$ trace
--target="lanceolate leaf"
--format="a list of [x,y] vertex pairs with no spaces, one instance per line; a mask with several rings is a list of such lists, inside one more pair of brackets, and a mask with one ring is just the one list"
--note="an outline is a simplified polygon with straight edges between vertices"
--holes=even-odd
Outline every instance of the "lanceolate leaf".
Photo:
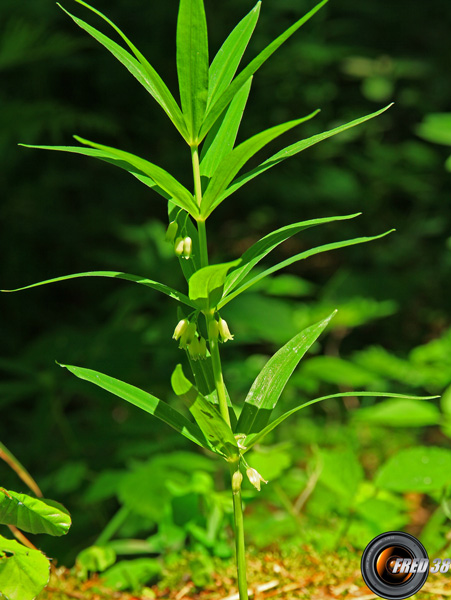
[[240,260],[208,266],[201,269],[192,275],[189,281],[189,297],[199,308],[204,309],[216,306],[222,296],[224,283],[228,271],[239,264]]
[[437,398],[437,396],[430,396],[422,397],[391,393],[386,393],[362,391],[354,391],[352,392],[344,392],[320,397],[309,401],[291,410],[286,412],[265,427],[259,432],[248,435],[243,444],[246,448],[246,452],[257,443],[261,442],[266,435],[268,434],[286,419],[297,412],[307,407],[327,399],[347,397],[373,397],[394,398],[428,400]]
[[16,292],[52,283],[83,277],[100,277],[115,278],[134,282],[151,288],[161,292],[191,307],[197,306],[185,295],[165,285],[140,276],[120,272],[110,271],[92,271],[68,275],[46,280],[16,289],[10,290],[0,290],[3,292]]
[[50,566],[49,561],[41,552],[24,546],[15,541],[0,536],[0,592],[6,600],[21,600],[35,598],[48,583]]
[[114,55],[145,88],[161,106],[183,137],[187,139],[187,130],[180,109],[168,88],[156,71],[116,25],[100,12],[81,0],[75,0],[99,16],[111,26],[122,38],[132,51],[135,57],[105,35],[75,16],[59,5],[73,20],[77,25],[83,29]]
[[382,109],[373,113],[357,119],[328,131],[321,133],[295,143],[278,152],[251,171],[242,175],[229,186],[221,199],[221,201],[228,197],[249,181],[256,177],[270,168],[278,164],[284,160],[322,141],[367,121],[378,116],[392,106],[392,103]]
[[207,25],[203,0],[180,0],[180,4],[177,25],[177,68],[182,109],[189,134],[189,143],[197,143],[197,138],[206,110],[208,90],[208,46]]
[[263,131],[242,143],[229,153],[219,165],[209,184],[202,200],[201,211],[203,217],[206,218],[218,205],[221,201],[221,196],[234,177],[249,159],[266,145],[280,135],[316,115],[318,110],[308,116],[279,125]]
[[228,105],[239,90],[246,82],[275,51],[305,23],[323,6],[328,2],[324,0],[295,23],[269,45],[241,71],[217,100],[210,108],[206,115],[200,134],[200,140],[203,139],[217,119]]
[[210,131],[202,147],[202,158],[200,166],[201,176],[211,178],[224,157],[231,152],[234,146],[244,110],[249,94],[252,81],[251,77],[248,82],[239,91],[222,117],[218,120]]
[[328,251],[377,240],[391,233],[396,230],[393,229],[377,236],[356,238],[351,240],[347,240],[340,242],[332,243],[317,247],[295,255],[276,265],[266,270],[249,280],[244,282],[240,287],[221,300],[218,305],[218,309],[220,309],[234,298],[252,286],[266,277],[296,262],[317,254]]
[[198,216],[198,208],[193,197],[187,189],[165,170],[152,163],[133,154],[117,149],[92,142],[74,135],[76,140],[85,145],[98,149],[130,164],[149,177],[168,194],[170,195],[173,202],[180,207],[186,210],[194,216]]
[[255,6],[238,24],[227,38],[216,55],[210,67],[209,74],[208,101],[208,107],[218,99],[233,79],[257,23],[261,6],[261,0]]
[[230,292],[242,281],[255,265],[279,245],[294,235],[306,229],[319,225],[336,221],[351,219],[360,215],[362,213],[354,213],[356,214],[317,219],[295,223],[276,230],[261,239],[247,250],[242,256],[240,265],[227,276],[224,288],[225,297]]
[[177,365],[171,379],[172,386],[176,395],[182,397],[206,438],[212,446],[215,452],[222,455],[227,458],[234,458],[238,456],[238,450],[237,443],[231,429],[223,419],[217,408],[208,401],[191,383],[184,375],[181,365]]
[[67,152],[96,158],[125,170],[134,176],[143,183],[167,199],[171,197],[163,190],[148,176],[131,164],[123,160],[119,160],[113,155],[105,151],[101,151],[96,149],[73,146],[55,146],[37,145],[19,144],[20,146],[28,148]]
[[71,525],[71,519],[69,514],[63,506],[55,502],[48,500],[35,498],[22,494],[11,491],[7,491],[0,487],[0,524],[8,525],[12,525],[24,531],[34,534],[45,533],[54,536],[60,536],[64,535],[68,532]]
[[190,440],[202,447],[210,448],[202,433],[197,425],[189,421],[181,414],[169,405],[150,394],[134,386],[93,370],[74,366],[61,364],[61,366],[67,369],[79,378],[85,380],[94,384],[138,407],[161,420],[170,426]]
[[325,329],[337,311],[335,311],[325,319],[307,328],[295,336],[272,356],[255,380],[247,396],[235,432],[244,434],[256,433],[265,427],[277,402],[294,370],[301,359]]

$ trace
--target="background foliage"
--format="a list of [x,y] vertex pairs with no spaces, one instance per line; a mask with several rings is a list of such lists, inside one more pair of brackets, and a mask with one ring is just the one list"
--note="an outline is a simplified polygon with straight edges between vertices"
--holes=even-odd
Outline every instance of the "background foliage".
[[[336,0],[328,5],[268,63],[254,83],[239,139],[244,139],[263,128],[322,109],[317,117],[301,126],[305,137],[373,111],[392,100],[396,104],[380,117],[313,148],[284,163],[221,206],[210,221],[209,245],[217,260],[238,255],[264,233],[293,221],[363,211],[361,218],[341,223],[338,239],[377,234],[395,226],[398,232],[372,244],[321,255],[296,265],[251,293],[245,294],[223,312],[237,338],[223,349],[230,394],[242,397],[267,357],[303,327],[339,309],[328,335],[299,370],[283,397],[287,409],[300,397],[356,388],[439,394],[451,383],[450,276],[450,177],[444,166],[450,147],[434,145],[420,124],[431,114],[447,111],[451,88],[448,74],[449,38],[446,26],[451,8],[437,0],[411,10],[406,2]],[[79,551],[93,544],[115,513],[116,538],[139,538],[149,544],[133,548],[142,556],[169,555],[187,546],[209,555],[226,556],[231,553],[228,537],[230,503],[220,492],[227,473],[181,445],[175,435],[138,411],[68,376],[54,361],[100,369],[176,403],[167,383],[179,350],[168,342],[177,318],[171,304],[148,290],[116,281],[91,279],[1,297],[2,331],[0,398],[0,438],[38,480],[45,494],[63,502],[71,511],[74,525],[67,539],[37,540],[46,553],[69,565]],[[3,1],[0,10],[3,32],[0,45],[0,112],[2,286],[10,288],[72,272],[109,269],[143,274],[176,286],[173,252],[164,242],[165,208],[138,182],[106,165],[78,157],[18,148],[16,143],[69,144],[74,133],[153,158],[191,187],[191,175],[187,152],[149,97],[114,60],[49,1]],[[259,547],[303,541],[320,548],[363,547],[379,531],[404,528],[422,537],[431,553],[448,545],[449,511],[447,500],[451,398],[449,391],[440,402],[400,404],[396,401],[329,401],[294,419],[254,455],[254,467],[273,483],[258,496],[248,489],[249,539]],[[95,5],[119,24],[176,90],[175,49],[167,45],[175,30],[177,2],[147,3],[138,0],[110,3],[99,0]],[[265,1],[259,23],[246,56],[250,57],[312,6],[305,0]],[[251,6],[232,0],[224,4],[206,4],[213,50]],[[277,251],[280,258],[332,240],[334,224],[302,233]],[[158,575],[155,563],[135,563],[136,579]],[[443,466],[416,479],[411,467],[415,461]],[[2,468],[2,486],[23,491],[14,476]],[[130,553],[132,548],[116,542],[112,551]],[[154,474],[170,473],[169,486]],[[114,569],[111,553],[102,566]],[[84,17],[82,7],[66,6]],[[195,571],[203,577],[205,563]],[[112,582],[121,578],[113,569]]]

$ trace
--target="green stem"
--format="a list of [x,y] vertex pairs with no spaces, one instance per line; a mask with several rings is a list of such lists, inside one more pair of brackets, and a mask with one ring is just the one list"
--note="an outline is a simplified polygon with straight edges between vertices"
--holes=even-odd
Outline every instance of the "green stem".
[[122,506],[115,514],[112,518],[108,523],[100,535],[97,539],[95,543],[96,545],[101,546],[107,543],[115,534],[130,514],[130,510],[126,507]]
[[[246,570],[246,557],[244,533],[244,526],[243,511],[241,491],[241,484],[238,488],[233,490],[233,501],[234,511],[235,533],[236,558],[239,596],[240,600],[248,600],[248,592]],[[237,466],[231,466],[231,474],[233,478],[234,469]]]
[[217,392],[220,412],[225,422],[231,427],[230,415],[229,414],[227,402],[227,397],[223,378],[221,360],[219,350],[219,344],[217,335],[211,335],[210,324],[214,320],[214,316],[211,314],[206,314],[207,328],[209,335],[209,342],[215,386]]
[[200,251],[201,267],[208,266],[208,256],[207,243],[206,224],[204,220],[198,220],[198,228]]
[[[193,173],[194,185],[194,194],[198,207],[201,208],[202,198],[202,191],[200,169],[198,146],[191,146],[191,152]],[[200,218],[197,222],[198,224],[198,228],[200,251],[201,267],[204,267],[208,265],[208,257],[207,240],[205,220]]]

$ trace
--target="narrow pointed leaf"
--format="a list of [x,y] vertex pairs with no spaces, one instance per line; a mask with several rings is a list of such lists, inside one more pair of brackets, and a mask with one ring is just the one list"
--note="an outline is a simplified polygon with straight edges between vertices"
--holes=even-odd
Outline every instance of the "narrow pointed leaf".
[[271,357],[255,380],[246,398],[245,403],[239,418],[236,431],[244,434],[256,433],[266,426],[273,410],[289,379],[301,359],[325,329],[337,311],[335,311],[325,319],[307,328],[295,336]]
[[261,239],[247,250],[242,256],[240,265],[227,276],[224,288],[224,294],[225,296],[233,290],[246,276],[252,269],[257,264],[274,249],[279,245],[294,235],[311,227],[336,221],[351,219],[360,216],[361,212],[349,215],[332,217],[309,220],[296,223],[277,229]]
[[247,451],[257,443],[261,442],[266,435],[267,435],[286,419],[297,412],[307,407],[325,400],[334,398],[351,397],[373,397],[394,398],[407,399],[428,400],[438,398],[438,396],[427,396],[421,397],[417,396],[382,392],[355,391],[351,392],[343,392],[320,397],[309,401],[291,410],[286,412],[265,427],[259,432],[248,435],[245,440],[244,445]]
[[198,208],[191,193],[171,175],[167,171],[148,161],[133,154],[114,148],[95,143],[84,139],[78,136],[74,136],[76,140],[83,144],[108,153],[113,156],[130,164],[149,177],[169,195],[174,203],[194,216],[198,215]]
[[196,306],[203,310],[211,307],[215,307],[221,298],[223,293],[224,282],[227,274],[230,269],[239,264],[240,260],[208,266],[201,269],[192,275],[189,281],[189,296],[191,301],[195,302]]
[[47,584],[49,580],[50,563],[46,556],[38,550],[28,548],[14,540],[11,540],[0,536],[0,588],[2,596],[7,600],[22,600],[35,598]]
[[196,143],[198,133],[202,124],[206,109],[208,92],[208,46],[207,25],[203,0],[180,0],[177,27],[177,69],[182,110],[189,134],[189,142]]
[[1,489],[0,487],[0,524],[14,526],[23,531],[35,534],[45,533],[54,536],[60,536],[64,535],[68,532],[71,525],[71,519],[67,510],[61,505],[53,501],[40,498],[34,498],[27,495]]
[[150,188],[152,189],[167,199],[171,197],[163,190],[148,176],[131,164],[123,160],[120,160],[116,157],[108,152],[95,149],[76,146],[53,146],[41,145],[19,144],[20,146],[28,148],[58,151],[79,154],[85,156],[97,158],[103,161],[118,167],[128,172]]
[[46,280],[19,288],[8,290],[0,290],[3,292],[16,292],[44,285],[77,278],[86,277],[103,277],[120,279],[135,282],[161,292],[191,307],[195,307],[196,306],[187,296],[168,286],[146,278],[122,272],[110,271],[93,271],[67,275],[47,280]]
[[303,252],[293,256],[262,272],[249,280],[244,282],[242,285],[226,296],[219,302],[218,309],[220,309],[234,298],[252,286],[266,277],[298,261],[303,260],[311,256],[328,251],[347,247],[380,239],[396,230],[393,229],[379,235],[370,237],[364,237],[332,243],[317,247]]
[[[218,406],[219,408],[219,401],[215,385],[214,377],[211,358],[209,354],[205,359],[195,361],[191,359],[188,351],[186,352],[195,381],[197,389],[209,402]],[[225,388],[228,410],[232,429],[234,432],[237,422],[237,417],[228,393],[227,388]]]
[[206,115],[200,134],[200,141],[204,138],[217,119],[228,105],[239,90],[246,82],[280,46],[327,3],[327,0],[323,0],[303,17],[295,23],[271,43],[255,58],[242,70],[210,108]]
[[240,21],[227,38],[219,50],[211,64],[209,72],[208,103],[208,107],[218,99],[228,86],[234,77],[246,48],[253,33],[258,20],[261,6],[260,0],[251,11]]
[[160,105],[169,117],[174,125],[185,139],[187,138],[187,131],[180,108],[164,82],[155,70],[119,28],[109,19],[99,11],[88,4],[80,0],[75,0],[99,16],[113,28],[121,37],[132,51],[135,56],[133,56],[123,48],[107,36],[77,17],[73,15],[59,4],[60,8],[81,28],[89,34],[107,49],[120,62],[126,67],[131,74],[135,77]]
[[187,420],[184,416],[174,409],[168,404],[160,400],[151,394],[134,386],[99,372],[89,369],[68,365],[59,365],[67,369],[76,376],[81,379],[89,382],[140,408],[164,422],[193,442],[202,447],[210,448],[202,433],[197,425]]
[[249,159],[266,145],[279,136],[316,115],[318,110],[309,115],[300,119],[295,120],[270,128],[256,135],[239,145],[226,156],[219,165],[209,184],[202,200],[201,211],[203,217],[206,218],[218,206],[221,201],[221,197],[229,184],[244,165]]
[[200,166],[201,176],[211,178],[220,164],[224,157],[232,151],[234,146],[244,110],[249,94],[252,81],[252,77],[237,94],[224,114],[223,118],[218,119],[214,126],[210,131],[203,145],[202,152],[202,158]]
[[232,194],[248,182],[267,170],[283,161],[320,142],[361,124],[371,119],[380,115],[393,105],[392,103],[380,110],[327,131],[299,141],[278,152],[251,171],[242,175],[231,184],[227,189],[221,201]]
[[215,452],[227,458],[234,458],[238,456],[238,450],[237,443],[231,429],[223,419],[218,409],[207,400],[192,384],[185,376],[181,365],[178,364],[171,378],[172,387],[176,395],[181,397],[187,405],[194,418]]

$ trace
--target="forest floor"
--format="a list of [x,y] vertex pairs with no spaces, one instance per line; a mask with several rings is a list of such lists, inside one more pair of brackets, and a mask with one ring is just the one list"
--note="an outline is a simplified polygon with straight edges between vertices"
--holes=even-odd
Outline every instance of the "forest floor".
[[[268,599],[283,600],[370,600],[379,598],[365,586],[361,576],[358,556],[350,555],[331,555],[319,556],[303,551],[295,554],[283,555],[275,553],[262,553],[250,557],[248,566],[249,580],[249,595],[252,600],[264,600]],[[79,580],[74,572],[62,567],[54,569],[47,589],[38,596],[38,600],[190,600],[238,600],[234,568],[231,564],[211,575],[211,582],[201,587],[196,586],[190,578],[187,557],[182,557],[179,564],[164,572],[163,577],[157,585],[145,588],[138,594],[113,591],[103,587],[101,578],[97,577],[83,582]],[[445,574],[431,575],[422,590],[413,597],[418,600],[448,600],[451,596],[451,573]]]

